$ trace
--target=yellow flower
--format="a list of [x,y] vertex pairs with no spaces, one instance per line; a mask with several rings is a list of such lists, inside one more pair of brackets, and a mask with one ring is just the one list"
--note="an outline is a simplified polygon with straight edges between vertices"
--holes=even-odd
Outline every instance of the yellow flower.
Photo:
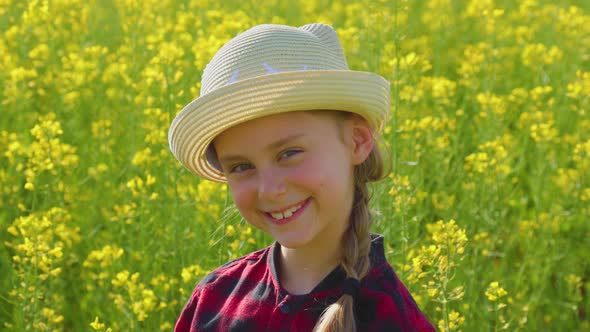
[[584,72],[580,70],[576,70],[576,75],[577,79],[573,82],[567,85],[567,91],[568,91],[566,95],[570,98],[575,99],[582,99],[590,95],[590,72]]
[[482,112],[490,112],[498,116],[503,116],[507,109],[506,104],[503,98],[495,95],[489,92],[485,93],[480,93],[476,95],[476,99],[482,108]]
[[540,43],[534,44],[528,44],[524,47],[521,55],[521,59],[524,65],[530,67],[534,68],[543,65],[549,65],[555,63],[563,57],[563,53],[558,47],[554,46],[549,48],[545,45]]
[[489,286],[485,292],[485,294],[489,301],[490,301],[494,302],[508,294],[505,289],[501,288],[498,281],[492,281]]
[[226,232],[225,232],[227,236],[231,237],[235,235],[235,229],[233,225],[228,225],[226,228]]
[[155,158],[152,156],[152,152],[150,148],[148,147],[136,152],[132,159],[132,164],[136,166],[145,166],[150,164],[154,162]]
[[117,274],[115,278],[111,282],[113,285],[119,287],[125,284],[127,281],[129,277],[129,271],[125,270],[118,273]]
[[193,265],[182,269],[181,273],[181,277],[184,283],[198,279],[203,276],[206,273],[204,269],[199,265]]
[[98,316],[96,316],[95,319],[90,325],[95,331],[101,331],[105,328],[105,324],[104,323],[100,323],[99,320]]

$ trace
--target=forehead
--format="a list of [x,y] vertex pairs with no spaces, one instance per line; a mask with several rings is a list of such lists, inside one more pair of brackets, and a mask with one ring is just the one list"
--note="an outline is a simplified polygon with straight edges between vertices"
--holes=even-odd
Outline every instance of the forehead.
[[217,136],[213,142],[218,153],[221,151],[236,145],[252,145],[258,143],[266,143],[296,134],[310,136],[324,135],[333,132],[330,128],[334,129],[337,128],[337,122],[335,117],[326,114],[321,112],[298,111],[300,112],[289,112],[263,117],[245,122],[228,129]]

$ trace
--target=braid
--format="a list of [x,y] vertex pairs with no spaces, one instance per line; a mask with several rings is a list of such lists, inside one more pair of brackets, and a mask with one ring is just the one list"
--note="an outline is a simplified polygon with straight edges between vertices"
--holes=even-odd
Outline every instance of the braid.
[[[371,241],[370,236],[370,230],[372,219],[368,206],[370,198],[367,182],[381,179],[384,175],[383,159],[376,144],[366,161],[354,168],[354,197],[349,226],[343,235],[341,244],[343,255],[341,265],[348,278],[354,278],[360,281],[365,277],[370,268],[369,254]],[[353,332],[357,331],[354,309],[354,301],[352,296],[344,294],[334,303],[327,307],[314,328],[314,332],[333,332],[340,331]]]

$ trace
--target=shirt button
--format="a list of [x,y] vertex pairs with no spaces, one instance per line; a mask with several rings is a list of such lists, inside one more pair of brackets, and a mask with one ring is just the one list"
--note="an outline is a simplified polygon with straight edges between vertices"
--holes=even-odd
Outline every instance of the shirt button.
[[282,303],[279,308],[282,313],[287,314],[288,314],[290,309],[287,303]]

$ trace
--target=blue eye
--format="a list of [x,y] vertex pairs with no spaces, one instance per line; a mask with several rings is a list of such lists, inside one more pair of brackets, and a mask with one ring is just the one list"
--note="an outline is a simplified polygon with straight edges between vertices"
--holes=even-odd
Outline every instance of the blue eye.
[[290,157],[301,152],[300,150],[294,149],[290,149],[285,151],[281,154],[281,157],[286,158]]
[[230,173],[241,173],[246,171],[252,168],[252,166],[251,164],[243,163],[242,164],[238,164],[231,167]]

